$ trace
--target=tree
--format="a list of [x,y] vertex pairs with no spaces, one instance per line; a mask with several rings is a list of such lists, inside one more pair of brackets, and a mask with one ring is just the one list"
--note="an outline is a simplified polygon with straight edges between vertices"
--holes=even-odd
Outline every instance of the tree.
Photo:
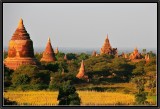
[[146,82],[146,80],[142,77],[136,77],[138,78],[134,78],[133,81],[136,85],[136,87],[138,91],[135,95],[135,100],[138,105],[142,105],[147,103],[146,102],[147,96],[146,98],[147,94],[148,93],[144,92],[144,85]]
[[4,105],[17,105],[17,102],[16,101],[12,101],[7,98],[4,98]]
[[156,56],[156,54],[151,51],[150,51],[147,53],[150,57],[151,58]]
[[57,100],[59,100],[59,105],[80,105],[80,101],[81,101],[80,97],[79,97],[77,92],[76,91],[75,87],[72,85],[70,81],[64,81],[59,89],[59,94]]
[[8,67],[7,68],[5,64],[4,67],[4,73],[3,71],[4,75],[4,88],[8,87],[12,84],[11,79],[12,79],[11,76],[14,71],[10,69]]
[[21,75],[17,75],[17,76],[13,81],[13,85],[17,85],[15,86],[20,85],[24,85],[29,83],[30,81],[30,79],[28,75],[24,74],[19,74]]
[[79,61],[84,60],[89,58],[89,55],[84,53],[80,53],[82,54],[78,55],[78,60],[81,60]]
[[35,58],[36,56],[37,60],[41,61],[39,60],[41,59],[43,54],[41,53],[35,53]]
[[76,60],[71,60],[68,64],[67,66],[68,72],[73,72],[74,74],[78,74],[77,73],[79,69],[79,65],[77,64],[80,64],[74,61]]
[[67,58],[68,60],[77,59],[76,54],[72,53],[67,53]]
[[146,53],[146,49],[143,49],[142,51],[145,56]]
[[144,72],[144,67],[146,63],[145,61],[141,61],[136,63],[135,64],[135,68],[132,72],[133,75],[137,76],[140,75],[138,76],[146,74],[145,70]]
[[46,70],[51,70],[49,71],[57,72],[59,68],[59,64],[57,63],[49,62],[51,63],[45,63],[44,66]]
[[145,74],[143,66],[138,66],[133,70],[132,74],[135,75],[144,75]]
[[3,52],[4,59],[6,59],[8,55],[8,52]]
[[58,52],[56,55],[56,59],[59,61],[63,61],[64,59],[65,54],[61,52]]
[[23,65],[21,66],[14,71],[12,75],[12,82],[13,86],[15,89],[16,90],[37,90],[44,89],[48,88],[50,73],[50,71],[44,70],[38,70],[40,69],[36,66],[30,65]]
[[116,82],[119,81],[124,81],[128,82],[132,74],[131,73],[134,67],[133,65],[128,64],[126,59],[122,58],[116,58],[112,60],[112,64],[111,62],[109,66],[110,70],[110,73],[113,74],[114,74],[114,79],[115,77]]

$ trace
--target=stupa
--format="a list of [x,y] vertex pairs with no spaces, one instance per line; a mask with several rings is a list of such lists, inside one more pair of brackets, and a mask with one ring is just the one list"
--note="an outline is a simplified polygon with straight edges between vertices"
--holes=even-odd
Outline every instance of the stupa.
[[92,54],[92,56],[96,56],[97,54],[95,50],[94,50]]
[[109,54],[116,55],[117,53],[117,48],[112,48],[109,41],[108,35],[107,33],[107,37],[101,49],[100,50],[100,54]]
[[85,75],[85,71],[84,62],[82,59],[81,66],[77,75],[75,76],[80,79],[85,78],[83,79],[88,79],[88,76]]
[[52,62],[56,61],[55,54],[51,44],[50,38],[48,38],[48,40],[44,53],[43,51],[43,55],[40,61],[43,62]]
[[33,42],[32,41],[24,26],[23,21],[21,18],[18,24],[18,26],[11,39],[9,42],[8,52],[8,56],[4,61],[4,63],[6,66],[7,67],[14,70],[18,68],[21,65],[40,65],[40,64],[36,58],[34,56]]
[[132,54],[131,52],[131,55],[129,57],[130,60],[139,59],[143,58],[142,57],[142,56],[138,51],[137,47],[136,47],[133,52]]
[[68,60],[67,55],[65,53],[64,60]]
[[59,52],[58,47],[56,47],[55,54],[58,54]]
[[146,62],[149,62],[150,60],[150,58],[148,54],[146,54],[145,57]]

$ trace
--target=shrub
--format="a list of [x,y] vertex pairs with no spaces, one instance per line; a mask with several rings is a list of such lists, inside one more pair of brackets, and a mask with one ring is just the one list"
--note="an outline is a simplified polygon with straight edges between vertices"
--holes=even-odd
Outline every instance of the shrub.
[[4,98],[4,105],[16,105],[18,104],[14,101],[9,100],[8,98]]
[[72,86],[70,81],[65,81],[67,82],[63,82],[62,84],[59,88],[59,94],[57,100],[59,100],[59,105],[80,105],[80,101],[81,99],[79,97],[77,92],[76,91],[75,87],[73,85]]

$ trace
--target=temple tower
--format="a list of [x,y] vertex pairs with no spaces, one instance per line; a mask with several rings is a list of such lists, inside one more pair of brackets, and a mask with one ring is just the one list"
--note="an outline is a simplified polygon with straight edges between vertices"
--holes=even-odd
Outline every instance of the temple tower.
[[56,60],[55,56],[54,51],[51,44],[50,38],[48,38],[48,41],[45,49],[43,53],[43,55],[40,61],[43,62],[52,62],[56,61]]
[[67,55],[65,53],[64,60],[68,60]]
[[81,66],[77,75],[75,76],[80,79],[84,77],[85,72],[84,61],[82,59]]
[[92,56],[96,56],[97,54],[95,50],[94,50],[92,54]]
[[136,47],[129,57],[130,60],[139,59],[143,58],[142,57],[142,56],[138,51],[137,47]]
[[58,54],[59,52],[58,47],[56,47],[55,54]]
[[146,54],[145,57],[146,62],[149,62],[150,60],[150,58],[148,54]]
[[9,68],[14,70],[18,68],[21,65],[40,65],[40,64],[34,56],[33,42],[32,41],[24,26],[23,21],[21,18],[18,24],[18,26],[11,39],[9,42],[8,51],[8,57],[4,60],[4,64]]
[[109,38],[108,37],[108,33],[107,36],[103,45],[101,49],[100,50],[100,54],[113,54],[113,55],[117,54],[117,48],[112,48],[110,44]]

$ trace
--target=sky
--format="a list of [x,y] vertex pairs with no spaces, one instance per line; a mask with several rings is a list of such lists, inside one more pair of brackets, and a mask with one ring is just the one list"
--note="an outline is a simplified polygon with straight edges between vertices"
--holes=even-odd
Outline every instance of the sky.
[[47,43],[48,37],[50,37],[53,48],[60,47],[97,48],[101,48],[108,33],[111,46],[114,48],[136,48],[134,47],[143,48],[152,48],[157,49],[157,3],[48,3],[3,3],[3,46],[8,47],[9,42],[18,25],[20,18],[22,18],[24,24],[27,31],[30,35],[30,37],[33,42],[33,46],[36,47],[45,48]]

